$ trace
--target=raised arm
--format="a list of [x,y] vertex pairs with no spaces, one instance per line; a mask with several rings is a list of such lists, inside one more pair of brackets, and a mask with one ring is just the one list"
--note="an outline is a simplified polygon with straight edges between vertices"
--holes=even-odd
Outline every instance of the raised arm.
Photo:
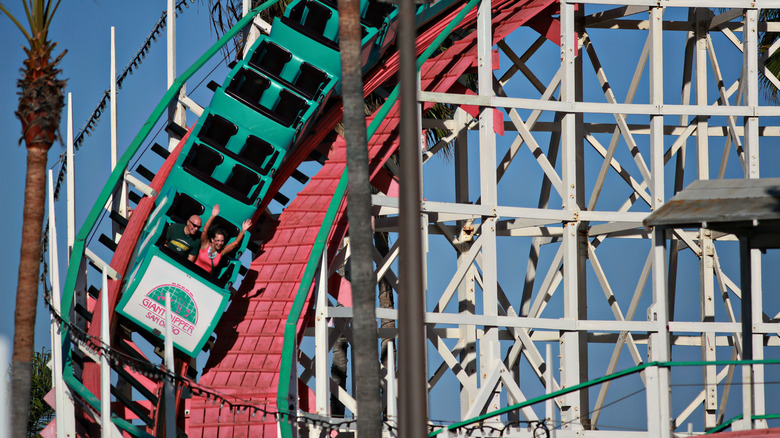
[[235,240],[224,247],[223,254],[228,254],[236,248],[240,243],[244,235],[246,230],[247,230],[251,227],[252,223],[251,219],[246,219],[242,224],[241,230]]
[[206,249],[210,243],[209,241],[208,232],[211,225],[215,217],[217,217],[219,213],[220,209],[219,205],[217,203],[212,209],[211,215],[204,225],[200,238],[201,242],[201,249]]

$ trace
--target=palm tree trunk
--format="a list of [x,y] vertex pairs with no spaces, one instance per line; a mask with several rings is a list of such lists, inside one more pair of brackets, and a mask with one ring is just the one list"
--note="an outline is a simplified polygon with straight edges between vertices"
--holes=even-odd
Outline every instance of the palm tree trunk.
[[22,238],[16,302],[14,340],[11,381],[12,389],[12,436],[19,438],[26,437],[27,421],[29,406],[34,348],[34,336],[38,291],[38,278],[40,267],[41,241],[41,233],[43,222],[45,199],[47,153],[49,148],[29,147],[27,157],[27,167],[22,232]]
[[[348,339],[341,333],[333,345],[333,354],[331,370],[331,379],[341,388],[346,389],[348,357],[347,351],[348,347]],[[331,393],[331,416],[339,418],[343,418],[345,414],[345,406],[339,399],[337,393]]]
[[344,112],[345,137],[347,146],[348,196],[348,214],[352,252],[350,263],[354,309],[353,328],[355,363],[356,400],[358,405],[357,426],[358,435],[362,438],[380,438],[382,429],[376,315],[375,309],[376,295],[376,281],[373,272],[370,188],[368,166],[367,140],[362,83],[360,0],[338,0],[339,26]]

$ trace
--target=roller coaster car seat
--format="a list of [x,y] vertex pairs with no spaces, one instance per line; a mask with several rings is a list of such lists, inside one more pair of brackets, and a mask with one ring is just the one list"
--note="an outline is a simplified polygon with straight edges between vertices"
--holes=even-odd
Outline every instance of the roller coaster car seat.
[[[382,1],[374,0],[369,0],[364,12],[361,13],[361,24],[365,27],[371,27],[379,29],[383,26],[384,21],[395,8],[393,4]],[[319,0],[319,1],[335,10],[338,10],[338,4],[337,0]],[[363,29],[363,37],[367,33],[366,29]]]
[[[280,88],[277,98],[270,108],[260,103],[264,92],[270,87],[271,81],[257,72],[249,68],[244,68],[235,74],[226,90],[226,93],[263,115],[288,128],[297,124],[303,112],[309,106],[304,99],[284,88]],[[270,98],[265,100],[269,102]]]
[[328,77],[326,73],[306,62],[293,66],[294,73],[282,76],[283,69],[293,59],[293,55],[286,49],[271,41],[263,41],[255,51],[248,62],[250,66],[273,78],[281,84],[304,96],[307,100],[314,100],[327,81]]
[[254,53],[248,62],[252,66],[279,78],[284,67],[292,58],[292,54],[284,48],[273,42],[265,41]]
[[271,144],[264,140],[253,135],[249,135],[244,146],[238,155],[248,164],[263,175],[267,175],[269,171],[273,166],[279,154],[279,153]]
[[233,165],[232,171],[225,183],[225,185],[231,188],[243,196],[248,197],[251,190],[260,180],[260,176],[256,173],[241,165]]
[[198,138],[205,143],[212,146],[226,148],[229,141],[232,136],[236,135],[238,131],[238,127],[233,123],[221,116],[214,114],[209,114],[204,123],[198,135]]
[[289,18],[298,22],[314,34],[323,35],[328,22],[333,15],[333,11],[323,4],[315,0],[305,0],[289,8]]
[[182,166],[184,169],[196,174],[207,176],[211,176],[217,166],[223,162],[224,158],[222,154],[207,146],[198,143],[194,143]]
[[279,100],[274,109],[274,111],[280,119],[288,121],[287,126],[293,126],[297,125],[306,109],[308,105],[305,100],[286,89],[282,89],[279,94]]
[[395,8],[393,4],[377,1],[369,1],[363,19],[365,25],[376,28],[380,28],[384,23],[384,21]]
[[300,89],[309,99],[314,99],[324,86],[328,78],[326,73],[318,68],[308,63],[304,62],[300,67],[300,72],[295,80],[294,85]]
[[177,192],[166,213],[166,214],[173,222],[184,223],[193,215],[201,216],[205,210],[204,206],[199,202],[185,193]]
[[333,17],[333,10],[321,3],[314,0],[303,0],[298,2],[293,1],[285,14],[278,18],[281,22],[305,36],[337,52],[339,51],[338,38],[338,32],[333,31],[338,26],[331,26],[332,35],[325,35],[329,20]]
[[227,93],[233,96],[256,109],[260,108],[260,100],[263,94],[270,86],[270,80],[256,72],[250,69],[242,69],[236,73],[226,90]]
[[323,35],[328,22],[332,16],[332,10],[324,5],[316,1],[308,1],[306,5],[306,13],[303,19],[303,25],[310,29],[312,32]]

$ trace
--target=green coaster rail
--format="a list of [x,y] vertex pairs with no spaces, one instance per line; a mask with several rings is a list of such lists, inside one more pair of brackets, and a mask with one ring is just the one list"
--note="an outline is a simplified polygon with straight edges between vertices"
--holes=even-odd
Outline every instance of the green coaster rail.
[[[159,119],[178,95],[186,81],[196,73],[238,33],[246,26],[261,12],[280,0],[269,0],[253,10],[241,19],[180,76],[173,83],[163,96],[134,139],[120,158],[75,238],[61,301],[61,309],[72,309],[76,283],[82,269],[87,237],[96,225],[101,212],[121,180],[131,160],[138,151]],[[64,361],[64,378],[70,389],[86,401],[93,410],[100,413],[100,400],[92,393],[74,376],[72,359],[70,355],[70,312],[64,311],[61,316],[66,323],[62,328],[62,342]],[[112,421],[120,428],[135,436],[152,437],[140,428],[125,420],[112,416]]]
[[[347,186],[347,172],[346,167],[343,172],[328,208],[321,227],[317,235],[296,296],[285,324],[284,340],[277,391],[277,410],[280,416],[279,420],[282,438],[292,438],[292,425],[283,417],[290,417],[296,415],[289,410],[288,397],[297,397],[297,394],[289,394],[291,379],[298,377],[292,375],[294,356],[296,350],[297,324],[302,315],[304,305],[312,286],[314,278],[327,243],[327,238],[333,225],[340,205],[343,201]],[[434,52],[473,8],[478,4],[480,0],[471,0],[443,30],[417,60],[417,70],[419,71],[423,63],[429,59]],[[368,128],[367,137],[371,139],[398,98],[400,88],[397,84],[386,101],[377,112]],[[424,5],[417,15],[425,11]]]
[[[487,419],[501,415],[573,392],[581,390],[619,378],[638,373],[650,367],[669,368],[676,366],[686,366],[729,365],[780,365],[780,359],[765,359],[763,360],[727,360],[705,361],[657,361],[649,362],[611,374],[594,379],[563,389],[518,403],[466,420],[452,424],[432,432],[428,436],[432,438],[439,434],[482,422]],[[735,421],[742,418],[740,414],[706,433],[713,433],[723,430]],[[760,415],[751,417],[755,419],[769,419],[780,418],[780,415]]]
[[[706,434],[710,434],[722,431],[731,426],[731,424],[743,418],[743,414],[739,414],[716,427],[704,433]],[[768,414],[764,415],[755,415],[751,416],[751,420],[761,420],[776,419],[780,419],[780,414]]]

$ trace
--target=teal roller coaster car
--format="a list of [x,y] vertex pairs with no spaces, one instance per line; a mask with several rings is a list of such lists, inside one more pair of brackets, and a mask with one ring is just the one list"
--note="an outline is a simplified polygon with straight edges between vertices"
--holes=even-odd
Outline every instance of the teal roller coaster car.
[[[220,215],[212,226],[227,230],[230,241],[238,236],[239,226],[245,219],[253,217],[266,194],[276,171],[289,153],[301,142],[331,98],[340,94],[340,61],[338,49],[338,17],[335,0],[298,0],[289,5],[283,17],[274,20],[271,34],[258,39],[244,58],[236,63],[222,84],[215,86],[212,100],[188,135],[162,188],[136,247],[116,311],[139,328],[161,339],[165,331],[165,292],[172,292],[172,324],[174,345],[189,356],[196,356],[204,346],[226,307],[241,267],[238,259],[245,250],[250,238],[249,232],[232,254],[227,254],[214,273],[208,273],[185,259],[179,258],[165,246],[165,232],[172,223],[184,223],[192,214],[202,216],[215,205],[220,205]],[[364,69],[369,70],[395,37],[395,6],[375,1],[362,1],[361,5]]]

